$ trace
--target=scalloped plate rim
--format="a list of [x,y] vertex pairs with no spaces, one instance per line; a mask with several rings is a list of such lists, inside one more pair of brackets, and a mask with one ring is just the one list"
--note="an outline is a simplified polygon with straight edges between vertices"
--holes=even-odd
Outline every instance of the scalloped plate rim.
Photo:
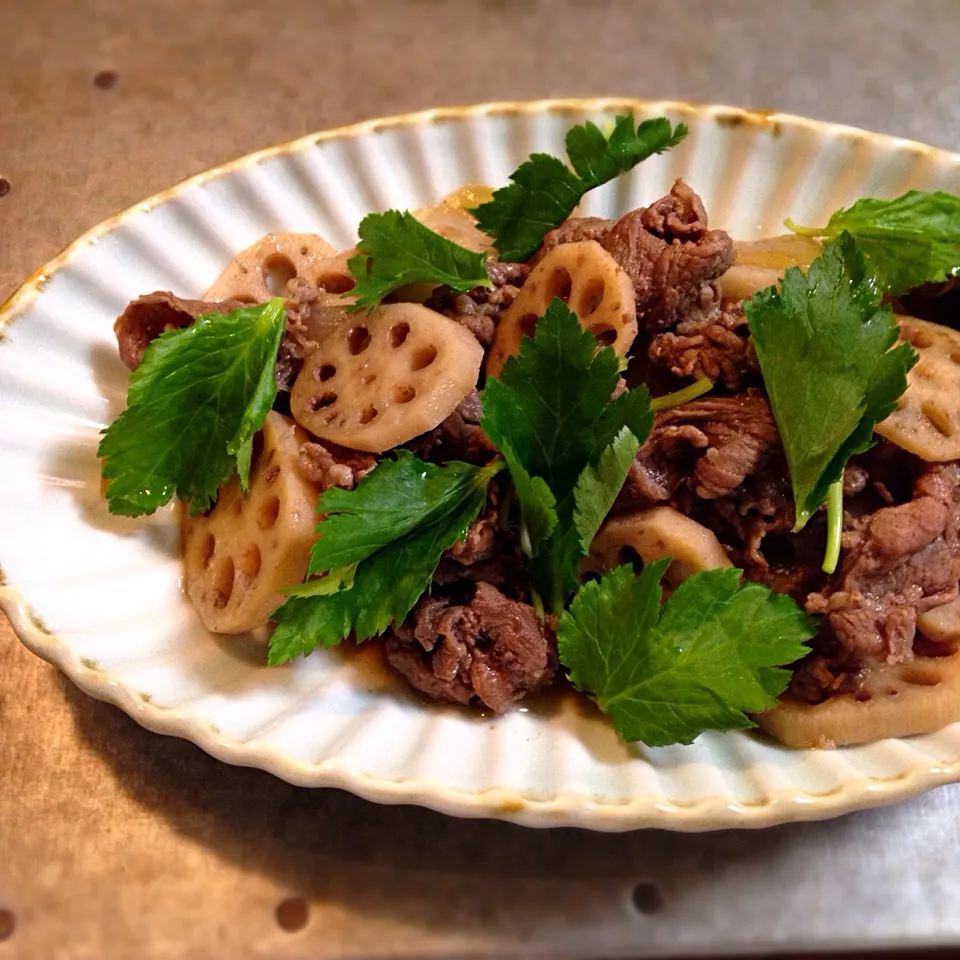
[[[341,788],[380,804],[417,804],[452,816],[497,818],[532,827],[576,826],[599,831],[622,831],[648,827],[687,832],[732,828],[759,828],[790,822],[827,819],[858,810],[899,802],[945,784],[960,781],[960,761],[920,766],[888,778],[865,776],[845,780],[841,786],[824,794],[800,793],[797,788],[780,789],[757,803],[737,804],[720,795],[678,804],[655,794],[638,795],[623,803],[603,802],[587,795],[563,792],[546,802],[511,789],[495,787],[472,793],[424,778],[384,779],[353,771],[334,762],[305,763],[276,748],[259,749],[256,741],[241,742],[222,737],[213,725],[149,702],[129,686],[84,663],[65,641],[48,631],[19,590],[7,585],[0,565],[0,605],[24,647],[61,670],[77,686],[91,697],[114,704],[150,731],[189,740],[214,757],[232,765],[262,769],[298,786]],[[779,124],[805,128],[820,135],[830,134],[872,141],[885,147],[957,161],[959,154],[912,140],[791,114],[666,99],[588,97],[496,102],[438,108],[381,117],[313,133],[262,149],[193,175],[101,221],[37,270],[0,306],[0,336],[41,291],[49,277],[69,263],[72,257],[131,217],[148,211],[186,190],[273,157],[295,153],[317,142],[355,137],[385,129],[486,115],[534,114],[553,111],[659,110],[727,123],[746,123],[771,128]]]

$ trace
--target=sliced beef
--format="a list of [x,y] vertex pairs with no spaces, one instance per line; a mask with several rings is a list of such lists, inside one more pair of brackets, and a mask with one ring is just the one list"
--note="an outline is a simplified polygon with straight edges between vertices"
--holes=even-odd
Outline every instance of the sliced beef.
[[574,216],[546,234],[541,248],[531,261],[535,265],[549,251],[562,244],[590,240],[601,241],[613,225],[613,221],[604,218],[592,217],[578,218]]
[[[546,234],[542,247],[530,262],[535,265],[548,252],[560,244],[588,240],[598,241],[624,269],[634,283],[639,328],[651,332],[666,330],[681,322],[717,323],[721,315],[720,295],[715,281],[734,263],[733,241],[723,230],[709,230],[707,215],[701,200],[687,184],[678,179],[667,195],[648,207],[635,209],[614,223],[599,217],[573,218]],[[720,326],[710,332],[722,344],[726,339]],[[681,336],[694,336],[699,332],[691,329]],[[736,329],[728,319],[728,334]]]
[[424,304],[452,318],[469,329],[485,349],[491,345],[500,316],[512,303],[531,268],[528,264],[489,259],[485,265],[494,287],[477,287],[461,295],[444,286],[438,288]]
[[501,713],[528,694],[548,684],[553,678],[556,666],[555,640],[539,622],[531,606],[508,598],[490,583],[479,582],[469,603],[461,605],[439,597],[423,597],[406,620],[386,640],[387,661],[415,688],[435,699],[466,704],[476,699],[495,712]]
[[734,262],[733,240],[724,231],[707,229],[707,216],[701,200],[683,181],[677,180],[668,195],[646,208],[640,208],[624,216],[606,232],[600,242],[613,256],[633,281],[637,305],[637,317],[641,328],[652,332],[668,329],[683,321],[703,321],[719,314],[720,295],[715,282]]
[[298,276],[289,285],[289,295],[284,303],[287,320],[285,331],[279,349],[276,377],[280,391],[290,391],[299,373],[304,359],[317,345],[319,341],[346,318],[349,303],[334,291],[313,285]]
[[298,455],[298,465],[303,476],[324,490],[334,487],[353,489],[358,481],[368,474],[376,464],[376,458],[369,454],[344,448],[328,442],[314,442],[308,441],[301,445]]
[[661,333],[654,336],[648,349],[650,361],[661,364],[677,377],[706,377],[715,382],[721,380],[728,389],[737,390],[748,379],[755,379],[759,369],[742,304],[736,303],[694,318],[679,321],[674,331]]
[[487,272],[496,289],[506,286],[520,287],[532,269],[528,263],[509,261],[502,261],[491,258],[485,264]]
[[658,412],[650,436],[641,448],[630,471],[620,499],[622,506],[668,502],[683,484],[700,498],[717,499],[731,494],[773,454],[779,451],[780,444],[773,416],[766,399],[757,390],[730,397],[713,397],[697,400]]
[[824,589],[808,596],[806,604],[808,612],[826,615],[839,642],[850,652],[888,662],[901,662],[911,656],[918,613],[954,599],[960,577],[960,463],[926,465],[915,481],[911,502],[880,508],[873,513],[852,518],[843,536],[843,566],[833,582]]
[[[121,359],[130,370],[137,368],[149,343],[164,331],[187,328],[200,316],[213,313],[227,313],[250,304],[239,301],[208,301],[184,299],[164,290],[139,297],[130,303],[116,321],[114,327]],[[289,392],[300,370],[305,352],[312,344],[305,335],[302,318],[309,314],[311,297],[322,292],[301,283],[294,295],[285,304],[288,316],[287,329],[279,347],[276,377],[279,390]]]
[[500,527],[500,484],[495,480],[488,489],[488,502],[484,513],[472,524],[463,540],[456,543],[443,555],[434,576],[434,583],[451,589],[447,592],[463,601],[470,595],[474,584],[481,581],[494,584],[513,599],[526,599],[527,581],[516,529]]
[[236,301],[224,301],[220,302],[184,299],[166,291],[159,291],[134,299],[116,320],[114,328],[118,343],[120,358],[127,367],[132,370],[138,367],[150,342],[164,332],[189,326],[201,315],[216,313],[228,313],[246,304]]
[[824,651],[815,649],[793,669],[789,687],[791,693],[800,700],[813,704],[819,703],[831,696],[841,694],[855,694],[860,690],[865,672],[865,664],[863,660],[851,655],[830,636],[818,639]]
[[449,557],[457,563],[463,566],[472,566],[480,562],[489,560],[497,554],[498,548],[497,525],[497,515],[495,509],[490,509],[470,526],[464,539],[456,542],[449,550]]
[[951,278],[942,282],[926,284],[914,289],[894,302],[894,307],[897,312],[957,329],[960,328],[960,278]]
[[405,445],[421,458],[439,462],[454,459],[465,460],[472,463],[484,464],[493,459],[497,451],[480,426],[482,411],[478,390],[474,389],[461,402],[453,413],[432,430]]

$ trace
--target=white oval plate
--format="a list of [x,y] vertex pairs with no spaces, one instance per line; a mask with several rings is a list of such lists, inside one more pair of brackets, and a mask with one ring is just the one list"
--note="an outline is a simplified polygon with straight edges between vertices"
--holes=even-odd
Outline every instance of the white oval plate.
[[903,798],[960,777],[960,723],[929,736],[832,751],[791,751],[751,733],[705,734],[692,746],[654,749],[623,745],[587,701],[551,697],[497,719],[424,702],[380,670],[370,656],[326,651],[284,668],[267,669],[256,641],[216,638],[205,632],[181,594],[173,511],[140,522],[110,518],[101,499],[96,449],[99,430],[123,408],[127,378],[112,335],[112,321],[130,299],[157,288],[199,297],[233,254],[269,231],[318,232],[339,248],[353,244],[355,226],[367,211],[424,206],[468,181],[499,185],[535,149],[563,156],[563,134],[574,122],[610,120],[618,111],[683,120],[692,130],[684,144],[588,196],[586,212],[611,217],[662,196],[676,177],[684,177],[704,198],[712,224],[747,239],[782,231],[784,217],[815,225],[859,196],[893,196],[909,188],[960,190],[960,157],[917,144],[799,118],[677,103],[605,99],[492,105],[434,111],[365,123],[284,144],[200,175],[120,214],[86,234],[28,281],[0,312],[0,600],[23,642],[95,697],[114,702],[149,729],[186,738],[226,762],[263,768],[294,784],[341,787],[378,802],[416,802],[454,815],[498,817],[533,826],[572,825],[608,831],[654,826],[684,831],[751,826],[825,817]]

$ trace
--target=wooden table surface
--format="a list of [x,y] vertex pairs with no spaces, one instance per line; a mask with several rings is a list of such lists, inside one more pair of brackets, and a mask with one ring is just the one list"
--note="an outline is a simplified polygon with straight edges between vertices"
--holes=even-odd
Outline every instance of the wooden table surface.
[[[621,0],[396,0],[260,3],[245,1],[1,0],[0,22],[0,300],[79,233],[118,210],[199,170],[276,141],[371,116],[458,102],[602,93],[669,97],[784,109],[954,146],[960,143],[960,16],[952,0],[805,2],[695,0],[645,5]],[[456,821],[419,809],[377,807],[338,791],[302,791],[260,772],[222,766],[188,743],[151,735],[113,707],[90,700],[22,648],[0,616],[0,958],[276,957],[621,955],[671,951],[671,941],[655,932],[685,891],[644,869],[644,849],[689,862],[701,848],[690,838],[653,832],[621,838],[568,830],[540,832],[494,823]],[[724,883],[724,870],[748,847],[762,847],[772,855],[804,834],[770,830],[747,843],[733,835],[718,838],[697,874]],[[867,935],[875,917],[853,914],[845,944]]]

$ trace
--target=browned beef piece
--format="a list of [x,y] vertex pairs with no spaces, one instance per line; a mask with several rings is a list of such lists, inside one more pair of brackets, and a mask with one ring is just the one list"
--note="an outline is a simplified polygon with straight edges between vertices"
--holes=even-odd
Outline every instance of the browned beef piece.
[[486,269],[494,284],[494,288],[478,287],[460,295],[446,287],[439,287],[424,304],[446,315],[467,327],[485,349],[489,347],[493,340],[497,324],[503,312],[511,305],[530,270],[530,266],[526,263],[502,262],[491,259],[486,262]]
[[835,641],[826,643],[826,653],[814,651],[801,661],[793,670],[789,687],[791,693],[800,700],[813,704],[819,703],[831,696],[841,694],[856,694],[861,686],[865,671],[863,661],[848,655]]
[[648,349],[648,355],[651,361],[663,364],[673,374],[680,377],[706,377],[713,381],[721,380],[728,389],[737,390],[746,378],[759,372],[759,367],[752,345],[742,304],[736,303],[694,318],[679,321],[674,331],[661,333],[654,336]]
[[498,481],[493,481],[488,492],[488,502],[484,513],[472,524],[463,540],[456,543],[443,555],[434,576],[435,584],[454,588],[454,592],[466,590],[472,590],[470,584],[483,581],[496,585],[513,599],[526,599],[526,579],[519,541],[515,530],[501,528],[499,523],[500,491]]
[[319,485],[323,491],[335,486],[347,489],[353,489],[358,481],[368,474],[376,464],[376,458],[370,454],[352,450],[327,442],[308,442],[301,444],[298,456],[298,465],[303,476],[307,479]]
[[873,513],[855,518],[843,538],[843,566],[833,582],[821,591],[808,595],[806,606],[809,613],[825,614],[840,643],[850,652],[888,662],[900,662],[911,657],[918,613],[954,599],[960,577],[960,463],[927,464],[914,482],[913,499],[907,503],[882,508]]
[[756,390],[731,397],[708,397],[658,412],[650,436],[641,448],[630,471],[620,499],[621,506],[668,502],[683,483],[700,498],[712,499],[722,498],[734,491],[780,448],[775,422],[766,399]]
[[960,278],[951,278],[942,282],[926,284],[912,290],[907,294],[894,301],[894,309],[898,312],[943,325],[955,328],[960,327]]
[[715,281],[732,265],[734,258],[733,241],[724,231],[707,229],[707,216],[700,198],[682,181],[678,179],[668,195],[646,208],[640,208],[624,216],[599,241],[613,256],[633,281],[637,305],[637,317],[641,328],[651,332],[668,329],[683,321],[705,320],[719,314],[720,296]]
[[530,265],[524,262],[502,261],[491,258],[486,261],[485,267],[494,287],[498,289],[505,286],[520,287],[525,280],[531,269]]
[[278,387],[281,391],[290,392],[299,374],[304,358],[304,349],[302,344],[285,334],[280,343],[275,374]]
[[386,646],[387,660],[415,688],[436,699],[466,704],[475,698],[495,712],[502,713],[518,700],[549,683],[553,678],[556,664],[555,641],[542,626],[529,605],[508,598],[490,583],[479,582],[470,603],[460,605],[439,597],[423,597],[406,620],[387,637]]
[[535,265],[548,252],[561,244],[591,240],[601,241],[612,226],[613,222],[604,218],[592,217],[578,218],[574,217],[567,220],[558,227],[548,232],[545,236],[541,248],[530,262]]
[[453,459],[482,464],[489,462],[496,454],[496,449],[481,428],[482,408],[478,392],[475,388],[458,406],[455,411],[435,428],[405,445],[421,458],[433,460],[438,462]]
[[280,390],[290,392],[299,373],[305,356],[315,349],[319,338],[329,327],[330,319],[340,317],[341,306],[334,308],[330,302],[330,294],[338,292],[313,285],[299,277],[291,281],[289,295],[284,303],[287,320],[286,328],[279,348],[276,378]]
[[449,555],[451,559],[464,566],[472,566],[480,562],[489,560],[497,554],[498,548],[497,525],[497,515],[495,509],[489,509],[484,515],[480,517],[470,526],[464,539],[455,543],[449,550]]
[[237,301],[216,302],[184,299],[166,291],[158,291],[138,298],[129,304],[115,322],[114,329],[117,338],[120,358],[127,367],[132,370],[138,367],[149,343],[165,331],[188,327],[201,315],[215,313],[227,313],[245,305]]

